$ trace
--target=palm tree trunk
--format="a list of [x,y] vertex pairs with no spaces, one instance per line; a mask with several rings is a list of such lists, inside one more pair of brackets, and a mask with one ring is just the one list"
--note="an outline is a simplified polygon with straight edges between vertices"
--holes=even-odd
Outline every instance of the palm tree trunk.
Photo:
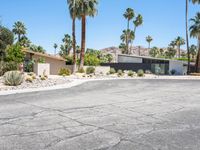
[[76,24],[75,20],[76,22],[75,17],[73,17],[72,26],[72,30],[73,42],[73,46],[72,44],[73,48],[73,71],[72,69],[73,73],[74,75],[76,71],[76,41],[75,28],[75,24]]
[[80,68],[83,68],[84,64],[84,56],[85,52],[86,38],[86,17],[84,14],[82,17],[82,32],[81,47],[81,57]]
[[21,39],[21,35],[19,34],[18,34],[18,41],[19,43]]
[[186,23],[186,39],[187,51],[188,61],[187,74],[190,74],[190,55],[189,46],[189,42],[188,29],[188,0],[186,0],[186,15],[185,13],[186,17],[186,21],[185,19]]
[[[128,35],[127,33],[126,36],[126,44],[127,54],[129,54],[129,45],[128,40],[129,42]],[[127,28],[127,32],[128,34],[129,26],[130,21],[128,20]]]
[[198,38],[198,52],[196,62],[196,72],[199,73],[200,73],[200,35]]
[[180,46],[178,46],[178,58],[180,58]]

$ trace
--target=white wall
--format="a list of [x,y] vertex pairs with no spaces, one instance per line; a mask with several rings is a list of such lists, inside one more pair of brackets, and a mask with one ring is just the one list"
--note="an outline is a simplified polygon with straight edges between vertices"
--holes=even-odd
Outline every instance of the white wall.
[[35,74],[39,76],[40,75],[48,75],[46,76],[50,75],[50,64],[45,63],[41,64],[43,63],[37,63],[35,64],[34,65],[34,73],[37,73]]
[[118,55],[118,63],[142,63],[142,58],[133,57],[132,55],[132,57],[126,56],[124,56]]
[[176,75],[186,75],[187,73],[187,68],[188,67],[184,66],[184,62],[180,61],[172,60],[170,60],[169,65],[169,72],[171,72],[171,70],[176,70]]

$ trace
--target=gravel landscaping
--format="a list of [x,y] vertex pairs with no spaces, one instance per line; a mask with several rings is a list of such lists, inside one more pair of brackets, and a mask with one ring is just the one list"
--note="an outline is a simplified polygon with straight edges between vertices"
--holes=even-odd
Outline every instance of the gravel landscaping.
[[0,91],[15,90],[24,89],[33,88],[37,88],[48,87],[58,85],[69,83],[71,82],[71,80],[67,78],[63,77],[55,78],[49,78],[45,80],[42,80],[38,78],[34,80],[33,80],[32,84],[31,82],[24,81],[21,85],[17,86],[7,86],[3,84],[3,77],[0,77]]

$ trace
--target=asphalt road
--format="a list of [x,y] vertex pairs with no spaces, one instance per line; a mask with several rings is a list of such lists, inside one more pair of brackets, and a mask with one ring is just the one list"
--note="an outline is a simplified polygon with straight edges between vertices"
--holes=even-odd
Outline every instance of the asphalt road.
[[46,92],[39,92],[24,94],[5,96],[0,96],[0,150],[93,150],[184,150],[200,150],[200,81],[168,80],[115,80],[113,81],[107,81],[89,82],[73,88]]

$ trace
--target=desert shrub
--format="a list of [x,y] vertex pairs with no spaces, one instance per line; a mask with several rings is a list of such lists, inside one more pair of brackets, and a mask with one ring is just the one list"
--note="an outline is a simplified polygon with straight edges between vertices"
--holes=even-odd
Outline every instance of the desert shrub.
[[144,76],[144,72],[141,68],[139,71],[138,69],[137,76],[139,77],[143,77]]
[[62,76],[64,75],[67,76],[71,75],[71,70],[67,68],[62,68],[60,69],[58,74]]
[[95,68],[93,67],[87,67],[86,70],[86,74],[90,74],[95,73]]
[[145,74],[151,74],[153,73],[149,70],[147,70],[146,69]]
[[176,74],[176,70],[174,69],[173,69],[170,71],[171,75],[175,75]]
[[85,73],[85,72],[84,68],[79,68],[78,73]]
[[27,75],[25,81],[28,82],[32,83],[33,81],[34,80],[32,76]]
[[134,72],[131,70],[128,71],[128,76],[133,77],[134,76]]
[[118,70],[117,72],[118,76],[123,76],[123,71],[122,70]]
[[47,78],[46,77],[42,75],[40,78],[42,80],[46,80]]
[[117,71],[113,68],[110,68],[110,72],[108,73],[113,74],[117,73],[115,72]]
[[10,72],[6,72],[4,76],[4,81],[5,85],[14,86],[20,85],[23,81],[23,77],[24,78],[22,74],[23,73],[21,73],[18,71],[8,71]]

